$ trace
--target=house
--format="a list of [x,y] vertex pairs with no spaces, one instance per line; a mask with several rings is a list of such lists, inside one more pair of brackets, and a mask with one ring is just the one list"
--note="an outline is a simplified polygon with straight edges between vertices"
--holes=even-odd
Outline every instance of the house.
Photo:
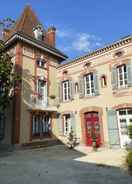
[[12,60],[15,72],[21,76],[22,81],[15,84],[15,94],[11,103],[6,112],[5,125],[3,129],[0,132],[4,132],[1,141],[2,144],[6,144],[21,145],[36,142],[41,142],[48,140],[59,139],[63,141],[68,136],[72,129],[77,138],[79,138],[81,144],[88,146],[92,146],[95,138],[98,147],[104,146],[107,147],[123,147],[129,142],[128,129],[128,125],[132,123],[132,103],[131,99],[132,93],[132,37],[130,36],[125,37],[104,47],[64,64],[61,62],[67,59],[67,56],[57,49],[55,44],[56,34],[56,29],[52,26],[47,29],[41,24],[30,6],[26,6],[21,16],[11,30],[5,30],[4,35],[5,48],[7,52],[12,55]]

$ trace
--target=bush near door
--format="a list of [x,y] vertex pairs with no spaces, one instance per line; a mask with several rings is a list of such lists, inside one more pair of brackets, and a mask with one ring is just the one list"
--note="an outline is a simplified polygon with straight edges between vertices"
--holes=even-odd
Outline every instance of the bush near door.
[[128,167],[128,169],[131,175],[132,173],[132,148],[128,153],[126,159],[126,163]]

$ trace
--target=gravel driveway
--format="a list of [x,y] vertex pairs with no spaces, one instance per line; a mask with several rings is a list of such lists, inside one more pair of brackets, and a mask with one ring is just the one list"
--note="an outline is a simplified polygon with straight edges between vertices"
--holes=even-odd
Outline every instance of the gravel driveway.
[[55,146],[38,150],[31,150],[19,151],[5,155],[0,157],[0,184],[31,184],[29,183],[36,184],[118,184],[116,183],[123,184],[132,184],[132,177],[130,176],[124,171],[117,167],[111,167],[93,164],[91,163],[85,163],[77,160],[85,155],[77,151],[69,150],[60,144],[59,146]]

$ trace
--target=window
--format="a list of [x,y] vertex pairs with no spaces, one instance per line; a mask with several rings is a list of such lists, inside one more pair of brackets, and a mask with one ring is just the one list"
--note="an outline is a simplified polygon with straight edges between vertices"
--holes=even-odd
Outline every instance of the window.
[[62,84],[63,88],[63,101],[69,101],[70,99],[70,91],[71,93],[70,86],[70,82],[68,79],[66,82],[65,80]]
[[101,87],[103,88],[107,86],[107,82],[106,77],[107,76],[103,75],[101,77]]
[[42,68],[46,68],[46,62],[42,59],[38,59],[36,62],[37,66]]
[[123,65],[121,65],[117,67],[117,77],[118,81],[117,79],[118,83],[118,88],[125,87],[127,86],[128,79],[126,78],[128,78],[127,73],[127,68],[125,64]]
[[48,100],[47,95],[48,97],[47,90],[47,80],[46,82],[43,78],[45,77],[39,77],[41,78],[37,79],[36,86],[36,91],[37,95],[36,102],[38,105],[43,105],[47,106]]
[[51,129],[51,120],[49,116],[47,115],[39,115],[41,114],[35,115],[34,113],[32,120],[32,135],[35,136],[39,136],[40,134],[42,135],[46,135],[50,133]]
[[93,73],[90,73],[84,76],[84,82],[85,92],[85,96],[91,96],[95,94],[94,80]]
[[132,108],[127,108],[125,109],[121,109],[117,110],[117,116],[118,124],[119,132],[121,147],[125,147],[125,145],[129,143],[130,139],[129,141],[128,128],[128,127],[131,123],[132,125]]
[[34,35],[36,39],[42,41],[43,39],[44,31],[41,25],[36,26],[33,30],[34,34]]
[[75,93],[77,94],[79,90],[79,86],[77,81],[75,84]]
[[67,136],[68,136],[71,131],[72,126],[71,123],[71,119],[70,114],[67,114],[63,116],[64,124],[64,135]]

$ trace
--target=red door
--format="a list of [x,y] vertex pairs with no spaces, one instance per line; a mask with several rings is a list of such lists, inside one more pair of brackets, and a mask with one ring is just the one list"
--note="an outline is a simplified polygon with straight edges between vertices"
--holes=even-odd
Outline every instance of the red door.
[[100,129],[99,118],[98,112],[87,112],[89,113],[85,113],[85,121],[86,137],[86,145],[88,146],[92,146],[93,144],[93,140],[96,140],[96,143],[97,147],[100,147],[101,143]]

